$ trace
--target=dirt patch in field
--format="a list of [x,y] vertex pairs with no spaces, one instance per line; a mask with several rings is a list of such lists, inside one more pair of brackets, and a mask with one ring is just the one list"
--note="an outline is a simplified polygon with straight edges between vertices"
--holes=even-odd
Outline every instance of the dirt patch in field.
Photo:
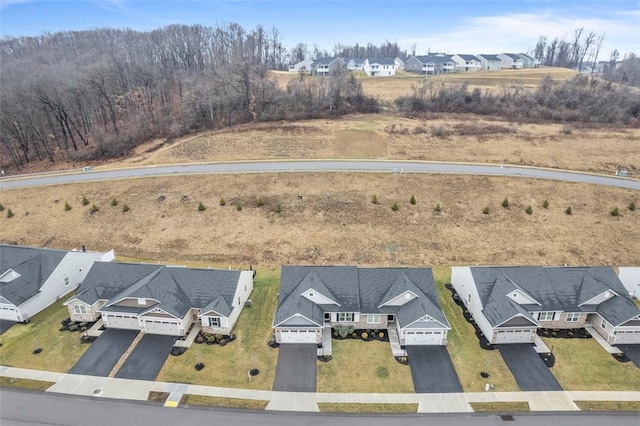
[[[0,203],[15,214],[13,218],[0,215],[0,241],[30,245],[69,248],[85,245],[90,249],[114,249],[121,256],[207,262],[240,266],[254,265],[307,264],[415,265],[466,264],[618,265],[640,263],[640,252],[634,249],[640,239],[640,213],[625,209],[630,202],[640,203],[638,191],[556,182],[485,177],[329,173],[325,174],[282,174],[179,176],[7,190],[0,192]],[[609,211],[616,206],[620,207],[621,216],[613,218]],[[505,196],[510,200],[509,210],[500,206]],[[92,215],[88,210],[94,202],[100,210]],[[89,206],[81,206],[83,194],[90,200]],[[64,211],[65,199],[72,206],[72,210]],[[413,194],[417,200],[415,206],[408,203]],[[531,215],[524,211],[529,204],[534,209]],[[396,212],[390,208],[395,201],[400,206]],[[568,206],[572,207],[573,215],[564,214]],[[112,198],[118,199],[118,206],[111,207]],[[122,213],[124,202],[132,209]],[[550,203],[547,209],[542,207],[545,198]],[[378,204],[370,202],[373,195],[377,196]],[[483,207],[489,207],[489,214],[482,214]],[[207,209],[198,211],[200,201]],[[227,200],[224,206],[219,205],[220,198]],[[433,210],[440,203],[441,212]]]

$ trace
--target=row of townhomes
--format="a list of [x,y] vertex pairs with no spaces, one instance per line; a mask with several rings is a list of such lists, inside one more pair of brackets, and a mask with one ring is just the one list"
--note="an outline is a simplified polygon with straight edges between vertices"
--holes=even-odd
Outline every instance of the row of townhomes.
[[338,70],[346,70],[350,71],[361,70],[370,77],[394,76],[397,69],[422,75],[434,75],[461,72],[496,71],[502,69],[522,69],[540,67],[540,61],[524,53],[503,53],[499,54],[456,54],[452,55],[440,54],[434,54],[419,56],[388,58],[368,58],[364,59],[352,58],[328,57],[315,60],[307,59],[289,66],[289,72],[308,72],[315,76],[330,76]]
[[[153,264],[116,262],[113,251],[101,253],[34,248],[0,244],[0,317],[1,321],[26,322],[41,310],[63,297],[75,291],[65,302],[71,320],[93,323],[107,329],[123,329],[183,338],[195,331],[229,336],[244,307],[249,305],[255,274],[254,270],[203,269]],[[538,266],[478,267],[463,266],[452,268],[450,288],[467,309],[488,341],[493,344],[533,343],[539,329],[583,329],[612,344],[640,344],[640,311],[631,298],[640,296],[640,267],[621,267],[617,276],[612,267],[546,267]],[[443,312],[431,269],[424,267],[282,266],[277,308],[274,314],[273,328],[276,342],[282,344],[308,343],[316,346],[318,355],[331,355],[331,339],[341,327],[351,330],[373,330],[387,332],[393,352],[405,353],[406,347],[420,345],[446,345],[450,324]]]

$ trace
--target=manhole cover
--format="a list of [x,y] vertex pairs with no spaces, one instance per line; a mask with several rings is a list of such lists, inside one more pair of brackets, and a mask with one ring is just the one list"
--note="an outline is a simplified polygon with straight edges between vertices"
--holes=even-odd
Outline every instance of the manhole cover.
[[92,394],[97,395],[101,393],[101,389],[97,389],[92,392],[94,393]]

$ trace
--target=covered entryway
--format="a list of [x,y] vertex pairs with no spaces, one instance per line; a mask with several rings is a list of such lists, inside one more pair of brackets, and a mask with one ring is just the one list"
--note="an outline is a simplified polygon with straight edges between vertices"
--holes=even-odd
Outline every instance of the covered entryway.
[[443,331],[407,331],[405,335],[405,345],[441,345],[443,338]]
[[280,331],[280,343],[317,343],[318,330],[314,329],[287,329]]
[[15,307],[3,306],[1,307],[0,308],[0,320],[12,321],[17,322],[19,321],[18,315],[18,311]]
[[640,344],[640,330],[636,330],[630,331],[617,330],[616,336],[614,344]]
[[521,343],[531,343],[533,334],[534,331],[529,329],[500,329],[495,331],[495,338],[493,343],[496,344]]
[[144,320],[143,325],[147,334],[156,334],[161,335],[180,336],[180,324],[179,322],[163,320]]
[[103,320],[108,324],[108,328],[120,329],[135,330],[139,330],[139,325],[137,317],[133,316],[115,315],[103,315]]

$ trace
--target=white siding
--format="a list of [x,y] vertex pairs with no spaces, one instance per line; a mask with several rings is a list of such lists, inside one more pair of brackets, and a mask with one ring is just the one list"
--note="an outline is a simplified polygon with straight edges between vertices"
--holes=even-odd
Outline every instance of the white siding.
[[[238,285],[234,296],[232,305],[233,309],[231,314],[228,319],[229,323],[229,332],[232,330],[241,312],[253,289],[253,275],[254,271],[241,271]],[[260,307],[256,307],[255,309],[260,309]]]
[[316,304],[332,304],[337,305],[337,303],[331,299],[327,297],[313,289],[309,289],[301,295]]
[[480,329],[488,339],[493,335],[493,328],[482,312],[482,308],[481,303],[474,280],[469,267],[452,267],[452,275],[451,282],[457,292],[462,299]]
[[620,267],[618,277],[625,287],[630,295],[633,297],[640,298],[640,267]]

